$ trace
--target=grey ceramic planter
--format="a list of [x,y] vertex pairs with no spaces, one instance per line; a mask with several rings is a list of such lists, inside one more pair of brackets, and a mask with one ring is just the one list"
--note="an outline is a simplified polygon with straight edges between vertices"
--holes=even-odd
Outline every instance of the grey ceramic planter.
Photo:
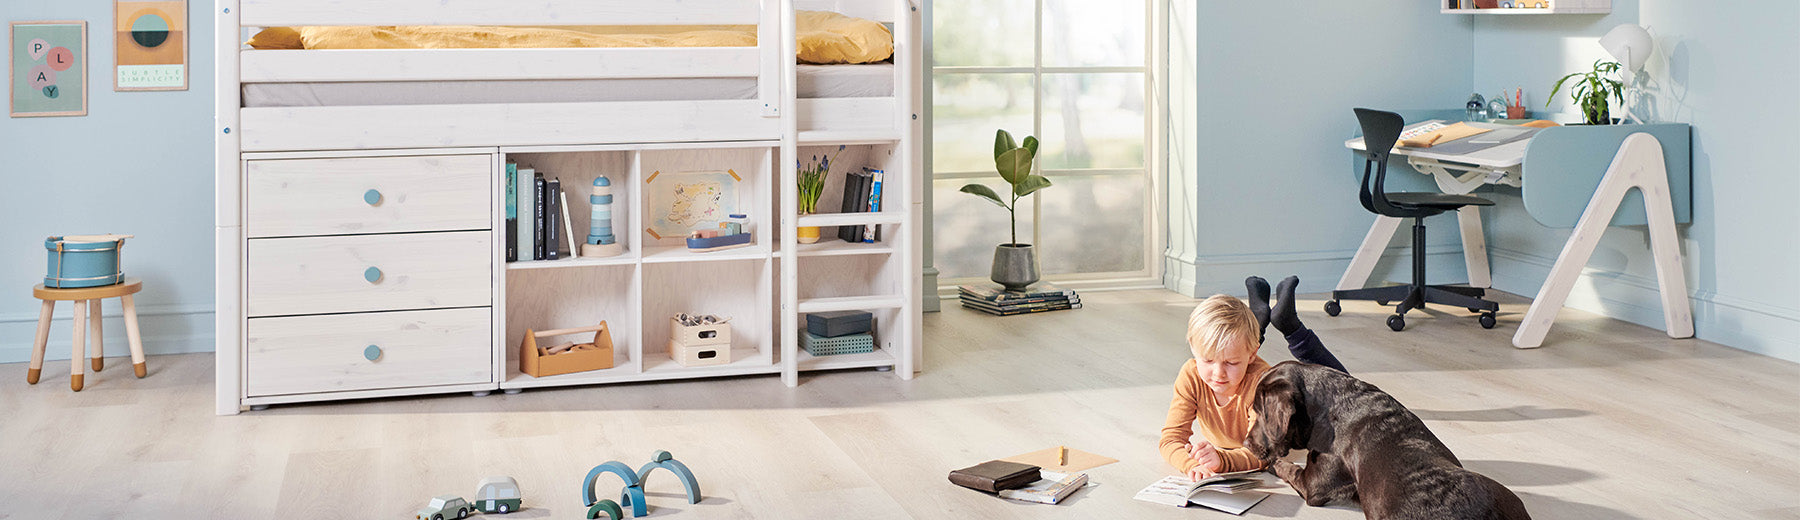
[[996,247],[991,274],[992,281],[1000,284],[1010,291],[1023,291],[1031,284],[1037,282],[1039,278],[1035,262],[1035,250],[1031,244],[1002,244]]

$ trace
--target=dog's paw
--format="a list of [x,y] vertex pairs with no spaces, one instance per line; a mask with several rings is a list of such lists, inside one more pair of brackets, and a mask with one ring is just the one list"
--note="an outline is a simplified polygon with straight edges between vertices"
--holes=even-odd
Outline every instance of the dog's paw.
[[1296,481],[1299,477],[1300,472],[1302,468],[1294,463],[1284,460],[1278,460],[1269,466],[1269,470],[1284,481],[1291,483]]

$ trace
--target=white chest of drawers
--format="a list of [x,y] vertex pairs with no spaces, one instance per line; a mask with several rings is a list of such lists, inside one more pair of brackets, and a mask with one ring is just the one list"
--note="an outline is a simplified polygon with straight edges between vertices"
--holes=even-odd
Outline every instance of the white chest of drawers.
[[497,387],[494,372],[494,156],[475,154],[363,157],[250,159],[244,162],[242,222],[242,336],[239,343],[240,403],[245,406],[293,402],[470,390],[481,392]]

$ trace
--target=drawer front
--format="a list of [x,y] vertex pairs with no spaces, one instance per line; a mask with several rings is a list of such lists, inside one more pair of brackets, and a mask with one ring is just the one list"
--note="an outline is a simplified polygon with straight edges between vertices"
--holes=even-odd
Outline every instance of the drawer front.
[[248,320],[246,363],[247,394],[252,397],[309,393],[479,383],[492,381],[491,317],[489,308],[474,308],[315,316],[256,318]]
[[487,231],[466,232],[262,239],[248,240],[247,287],[247,314],[252,317],[308,314],[485,306],[492,306],[492,233]]
[[492,157],[485,155],[399,157],[272,160],[249,161],[246,170],[246,232],[249,237],[299,236],[491,229]]

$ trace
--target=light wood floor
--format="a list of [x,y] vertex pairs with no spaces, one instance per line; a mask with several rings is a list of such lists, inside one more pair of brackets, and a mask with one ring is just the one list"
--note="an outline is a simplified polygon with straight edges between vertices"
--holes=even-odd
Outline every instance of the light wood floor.
[[[115,359],[78,394],[69,392],[63,363],[50,363],[39,386],[24,384],[24,363],[0,367],[0,518],[404,518],[435,494],[469,494],[484,475],[505,474],[518,478],[530,509],[511,518],[579,518],[580,483],[588,468],[615,458],[637,467],[656,449],[669,449],[696,472],[707,500],[690,506],[666,472],[648,482],[653,517],[695,518],[1226,518],[1222,515],[1133,501],[1133,492],[1169,472],[1154,448],[1175,372],[1189,353],[1181,338],[1193,301],[1161,290],[1084,294],[1085,310],[998,319],[952,307],[926,317],[926,365],[913,382],[867,370],[808,376],[793,390],[771,377],[530,391],[518,395],[450,396],[287,406],[230,417],[213,416],[212,355],[152,356],[148,379],[132,379],[127,360]],[[1317,295],[1302,303],[1303,317],[1354,373],[1391,393],[1417,413],[1470,466],[1519,492],[1536,518],[1800,518],[1800,366],[1696,340],[1669,340],[1661,332],[1577,311],[1564,311],[1544,348],[1524,352],[1508,346],[1525,301],[1502,295],[1502,323],[1485,331],[1463,311],[1411,314],[1407,332],[1388,332],[1374,304],[1349,302],[1340,318],[1324,317]],[[1089,472],[1097,484],[1058,506],[1013,503],[951,486],[944,477],[954,467],[1063,444],[1122,460]],[[1247,517],[1362,518],[1356,509],[1306,507],[1290,489],[1270,487],[1275,494]],[[1272,362],[1291,358],[1277,346],[1262,352]]]

